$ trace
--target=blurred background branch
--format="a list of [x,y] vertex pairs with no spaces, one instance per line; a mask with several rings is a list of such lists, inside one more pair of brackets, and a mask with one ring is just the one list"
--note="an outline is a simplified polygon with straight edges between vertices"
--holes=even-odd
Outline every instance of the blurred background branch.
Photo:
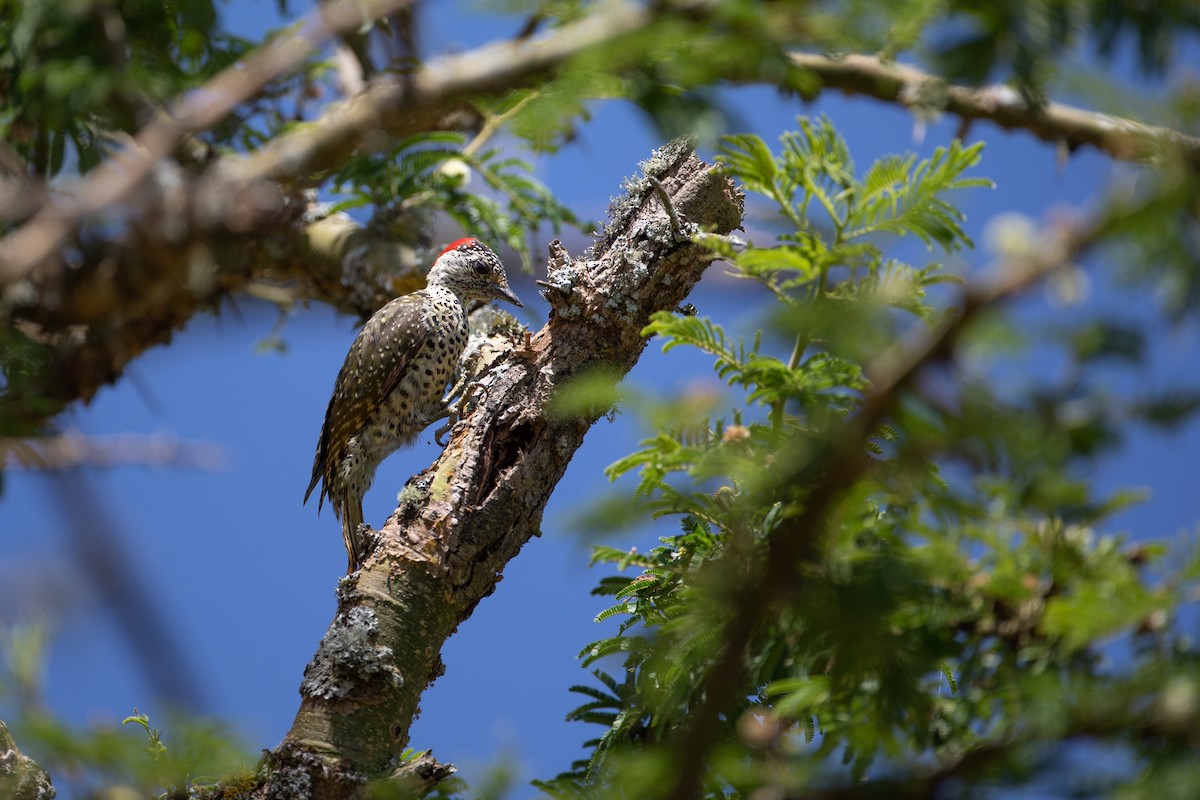
[[1200,171],[1200,139],[1170,128],[1052,101],[1032,102],[1013,86],[999,84],[977,87],[957,85],[910,65],[857,54],[834,57],[805,53],[793,53],[788,56],[793,66],[816,81],[814,86],[801,79],[805,94],[811,98],[826,88],[852,95],[864,95],[909,109],[920,123],[927,124],[943,113],[961,117],[960,138],[967,138],[967,125],[976,120],[988,120],[1007,130],[1025,131],[1050,144],[1066,148],[1070,152],[1089,145],[1117,160],[1148,162],[1167,166],[1179,160],[1191,170]]
[[143,435],[126,433],[114,436],[88,436],[77,430],[68,430],[56,435],[22,439],[0,439],[0,469],[15,470],[59,470],[82,467],[142,466],[184,468],[207,470],[221,469],[227,460],[222,447],[206,442],[188,442],[166,434]]

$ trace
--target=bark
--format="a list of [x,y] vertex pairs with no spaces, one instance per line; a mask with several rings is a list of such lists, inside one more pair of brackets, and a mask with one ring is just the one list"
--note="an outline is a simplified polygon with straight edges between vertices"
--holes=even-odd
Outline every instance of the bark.
[[[337,613],[304,677],[300,710],[282,745],[266,759],[258,797],[340,798],[403,767],[399,762],[422,691],[443,672],[439,653],[447,637],[498,584],[506,564],[539,529],[546,502],[589,428],[606,408],[597,408],[581,418],[555,416],[549,408],[558,389],[575,377],[599,368],[624,376],[647,345],[640,332],[653,312],[679,306],[713,257],[687,235],[700,229],[726,234],[741,225],[743,197],[726,176],[698,159],[687,144],[677,140],[643,164],[645,178],[634,181],[612,207],[610,225],[585,257],[571,262],[560,250],[552,260],[546,292],[552,306],[550,321],[537,332],[515,340],[496,335],[485,353],[472,405],[452,431],[449,445],[435,463],[409,481],[362,570],[341,580]],[[675,222],[662,200],[669,196]]]
[[47,773],[33,760],[24,754],[18,749],[5,724],[0,720],[0,796],[12,800],[49,800],[56,796],[56,792]]

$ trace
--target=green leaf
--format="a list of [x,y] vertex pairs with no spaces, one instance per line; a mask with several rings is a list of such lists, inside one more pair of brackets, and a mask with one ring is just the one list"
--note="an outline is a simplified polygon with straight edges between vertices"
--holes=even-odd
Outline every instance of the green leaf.
[[637,609],[636,603],[623,603],[610,607],[602,611],[595,616],[594,622],[599,623],[614,616],[623,615],[631,615],[636,613]]
[[771,197],[776,190],[775,181],[780,172],[780,166],[764,141],[754,134],[739,134],[723,138],[717,159],[728,171],[745,184],[747,189]]
[[809,715],[819,707],[830,699],[829,679],[819,676],[792,678],[775,681],[767,687],[766,692],[769,696],[776,698],[772,703],[772,707],[776,714],[789,719],[798,719]]
[[1146,396],[1136,401],[1132,409],[1134,414],[1145,422],[1158,428],[1166,430],[1175,430],[1191,420],[1200,408],[1200,390],[1189,388],[1176,388],[1163,391],[1157,394]]
[[947,147],[938,147],[930,158],[917,162],[912,154],[906,157],[888,156],[875,163],[857,190],[847,220],[845,238],[850,239],[880,232],[898,235],[916,234],[931,251],[936,243],[949,253],[973,244],[961,226],[966,217],[942,195],[950,191],[974,187],[993,187],[992,181],[980,178],[961,178],[962,172],[978,164],[983,142],[965,148],[957,138]]
[[1152,612],[1164,605],[1165,598],[1155,596],[1145,587],[1130,578],[1113,583],[1087,583],[1078,587],[1068,594],[1052,597],[1047,602],[1042,627],[1046,634],[1062,638],[1066,647],[1073,650],[1081,649],[1095,640],[1118,633],[1135,625]]

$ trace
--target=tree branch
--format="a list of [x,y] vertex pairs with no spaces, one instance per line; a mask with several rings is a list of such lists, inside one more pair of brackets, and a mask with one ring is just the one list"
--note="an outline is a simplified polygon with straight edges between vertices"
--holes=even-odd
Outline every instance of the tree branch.
[[48,775],[42,767],[18,749],[4,722],[0,720],[0,795],[11,800],[41,800],[54,797],[56,792]]
[[[167,341],[197,310],[216,307],[226,295],[262,283],[294,282],[295,299],[326,299],[341,310],[367,316],[389,298],[420,286],[412,250],[373,238],[346,217],[309,221],[310,202],[298,188],[381,135],[398,136],[441,127],[471,127],[479,116],[465,113],[464,99],[474,93],[512,88],[553,70],[577,54],[639,32],[658,12],[628,2],[533,39],[523,38],[432,61],[409,76],[380,78],[359,96],[330,107],[322,117],[280,137],[250,155],[216,158],[197,179],[165,159],[168,142],[213,123],[270,77],[296,65],[321,36],[343,30],[360,13],[335,2],[325,12],[324,30],[313,25],[250,56],[250,79],[227,72],[180,104],[179,122],[161,116],[138,137],[145,148],[127,152],[86,176],[72,200],[54,199],[34,219],[0,242],[0,318],[35,348],[44,367],[23,397],[9,387],[0,416],[9,422],[7,434],[28,434],[75,399],[89,400],[100,387],[118,378],[129,361],[151,346]],[[1001,86],[976,90],[947,84],[914,68],[858,55],[836,59],[793,53],[793,66],[817,76],[824,86],[871,96],[911,108],[938,110],[1028,130],[1049,142],[1096,146],[1117,158],[1152,158],[1174,148],[1194,167],[1200,164],[1200,140],[1170,130],[1053,103],[1035,109]],[[77,237],[85,215],[123,198],[126,229],[64,249],[49,247]],[[665,7],[679,13],[703,11],[712,0],[676,0]],[[403,0],[381,0],[367,11],[380,14]]]
[[[240,196],[245,188],[263,181],[287,182],[308,178],[339,163],[371,136],[400,137],[431,129],[469,95],[512,88],[555,68],[590,49],[640,31],[662,11],[632,3],[621,3],[536,39],[498,42],[463,54],[438,58],[407,75],[382,77],[361,95],[334,105],[318,120],[278,137],[248,157],[222,159],[206,172],[211,198]],[[93,170],[75,189],[70,200],[60,199],[44,208],[22,227],[0,240],[0,289],[14,282],[59,250],[81,219],[122,202],[152,177],[155,165],[167,158],[184,136],[210,128],[269,81],[298,67],[323,41],[406,4],[409,0],[379,0],[362,11],[357,0],[343,0],[323,7],[299,32],[272,42],[181,100],[175,118],[161,116],[137,135],[134,147]],[[666,5],[681,12],[710,5],[714,0],[675,0]]]
[[0,470],[38,470],[59,471],[83,466],[106,467],[131,464],[188,468],[211,470],[221,467],[225,461],[225,454],[220,446],[208,442],[184,441],[172,436],[159,434],[150,435],[88,436],[77,430],[69,430],[61,434],[31,439],[0,439]]
[[678,140],[657,153],[642,167],[646,176],[613,205],[611,224],[587,258],[566,262],[550,273],[552,313],[549,323],[514,350],[511,338],[487,355],[474,406],[453,429],[450,443],[435,464],[409,481],[363,568],[340,582],[337,613],[304,677],[301,707],[285,740],[272,755],[264,775],[263,797],[286,796],[286,787],[304,783],[317,798],[341,796],[370,777],[386,774],[405,745],[420,694],[443,670],[438,654],[445,640],[497,584],[505,565],[538,530],[546,502],[601,408],[583,418],[556,418],[549,409],[558,390],[574,377],[599,368],[622,375],[632,367],[647,344],[640,332],[654,311],[677,307],[713,258],[706,249],[675,233],[649,177],[657,179],[692,233],[703,228],[726,234],[742,222],[742,196],[727,179]]
[[316,8],[297,32],[271,41],[178,100],[174,115],[161,114],[140,131],[127,151],[102,163],[75,187],[69,198],[55,198],[19,229],[0,240],[0,288],[15,282],[60,249],[83,218],[115,206],[152,177],[156,165],[169,157],[186,136],[209,129],[227,116],[232,110],[258,93],[266,84],[297,69],[320,45],[341,33],[358,29],[365,23],[406,6],[411,0],[342,0]]
[[1012,88],[1001,85],[973,88],[951,84],[911,66],[862,55],[849,55],[838,58],[806,53],[793,53],[788,57],[793,66],[816,77],[823,88],[836,89],[850,95],[865,95],[923,113],[949,113],[968,121],[979,119],[988,120],[1008,130],[1026,130],[1041,140],[1073,149],[1089,145],[1118,160],[1160,162],[1180,158],[1192,169],[1200,172],[1200,139],[1164,127],[1144,124],[1127,118],[1092,111],[1054,102],[1039,106],[1030,105]]

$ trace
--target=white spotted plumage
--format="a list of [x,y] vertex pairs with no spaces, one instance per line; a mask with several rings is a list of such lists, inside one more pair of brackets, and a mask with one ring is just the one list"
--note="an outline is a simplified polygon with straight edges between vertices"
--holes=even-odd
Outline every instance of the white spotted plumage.
[[357,530],[363,520],[362,499],[380,462],[395,450],[413,441],[423,428],[444,413],[443,395],[467,343],[466,301],[500,299],[522,305],[509,288],[501,260],[487,247],[474,239],[460,239],[445,249],[430,270],[426,288],[391,301],[370,318],[354,341],[335,383],[315,455],[312,478],[305,496],[306,502],[319,481],[324,483],[318,506],[327,496],[342,524],[350,571],[360,566],[363,553]]

